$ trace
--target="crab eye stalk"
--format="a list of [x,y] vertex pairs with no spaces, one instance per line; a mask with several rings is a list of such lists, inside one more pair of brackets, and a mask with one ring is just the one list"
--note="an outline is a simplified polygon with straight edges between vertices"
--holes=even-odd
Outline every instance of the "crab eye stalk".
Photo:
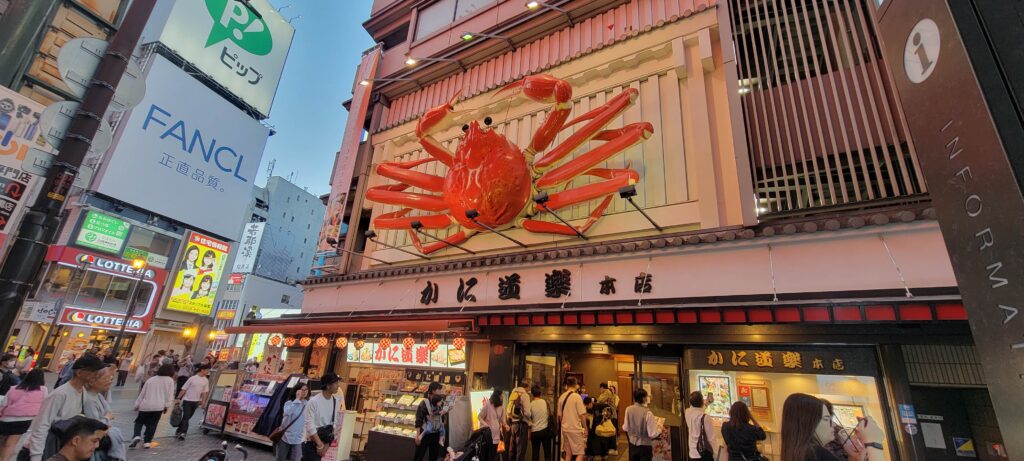
[[464,124],[462,127],[462,131],[465,133],[466,131],[467,133],[469,129],[469,125],[468,124]]
[[492,125],[493,121],[493,120],[490,116],[486,116],[483,121],[486,126],[488,126]]

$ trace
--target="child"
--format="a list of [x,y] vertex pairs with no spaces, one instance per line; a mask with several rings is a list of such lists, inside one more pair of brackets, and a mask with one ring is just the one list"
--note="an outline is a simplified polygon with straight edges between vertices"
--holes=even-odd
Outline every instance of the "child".
[[421,432],[417,434],[416,441],[418,445],[424,435],[432,433],[440,433],[439,443],[442,447],[445,446],[446,432],[441,416],[442,414],[442,403],[444,399],[443,395],[437,394],[433,394],[428,401],[428,416],[422,427]]

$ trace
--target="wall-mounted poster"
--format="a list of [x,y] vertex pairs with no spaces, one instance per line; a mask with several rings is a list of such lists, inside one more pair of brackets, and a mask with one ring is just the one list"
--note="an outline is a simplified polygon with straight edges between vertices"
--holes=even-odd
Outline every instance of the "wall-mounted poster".
[[167,309],[187,312],[207,316],[211,314],[214,300],[230,248],[228,243],[194,232],[192,232],[178,268]]
[[859,421],[858,418],[865,418],[865,412],[863,406],[846,404],[833,404],[836,418],[844,428],[852,428],[856,427]]
[[773,421],[772,408],[768,381],[761,381],[739,380],[737,386],[738,399],[746,404],[750,410],[753,417],[759,421]]
[[699,390],[706,398],[709,394],[714,397],[714,401],[710,404],[706,404],[707,414],[717,417],[728,417],[728,411],[734,399],[731,392],[731,379],[727,376],[719,376],[698,376],[698,382]]

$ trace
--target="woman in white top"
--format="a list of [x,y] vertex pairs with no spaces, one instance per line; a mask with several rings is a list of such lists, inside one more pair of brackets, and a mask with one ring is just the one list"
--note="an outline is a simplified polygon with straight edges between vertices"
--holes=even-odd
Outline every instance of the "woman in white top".
[[507,429],[503,416],[504,415],[503,406],[504,408],[503,395],[501,389],[495,389],[488,401],[484,403],[478,415],[478,419],[481,427],[489,427],[492,437],[492,445],[490,450],[490,454],[487,459],[493,460],[497,460],[497,446],[501,438],[502,430]]
[[[134,425],[134,436],[129,448],[136,448],[140,442],[144,442],[143,447],[147,449],[159,445],[151,440],[153,440],[161,414],[173,405],[175,386],[175,380],[171,377],[175,374],[173,365],[167,364],[160,366],[155,377],[147,379],[133,407],[139,412]],[[142,427],[146,428],[144,440],[142,436]]]
[[698,391],[694,391],[689,396],[689,402],[691,407],[686,410],[684,414],[684,418],[688,429],[688,456],[690,460],[712,460],[715,453],[711,452],[700,453],[697,449],[698,442],[702,429],[706,436],[708,444],[708,448],[714,451],[718,444],[717,437],[711,418],[708,418],[705,412],[705,405],[709,405],[714,402],[713,395],[709,393],[706,400],[702,394]]

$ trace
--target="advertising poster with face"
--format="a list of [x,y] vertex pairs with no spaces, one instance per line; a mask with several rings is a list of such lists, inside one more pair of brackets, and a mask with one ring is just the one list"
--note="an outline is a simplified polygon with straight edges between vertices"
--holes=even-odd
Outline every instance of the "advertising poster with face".
[[211,314],[215,296],[230,248],[228,243],[198,233],[192,232],[178,267],[167,308],[173,310],[206,315]]

